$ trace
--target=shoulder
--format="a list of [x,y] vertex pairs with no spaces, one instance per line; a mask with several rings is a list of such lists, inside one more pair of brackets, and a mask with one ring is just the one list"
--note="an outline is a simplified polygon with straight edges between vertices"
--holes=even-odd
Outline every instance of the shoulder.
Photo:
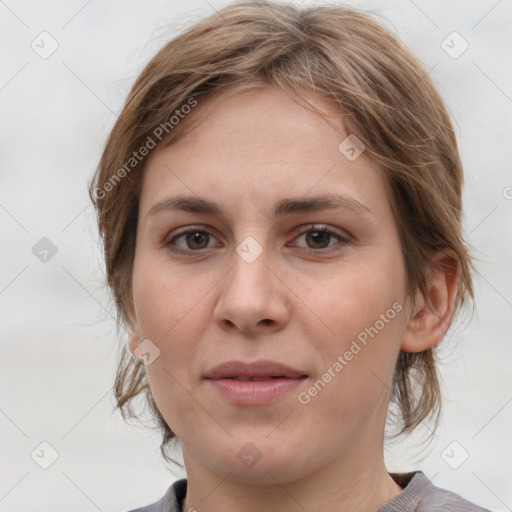
[[[419,504],[418,512],[424,512],[438,510],[449,512],[490,512],[489,510],[482,507],[467,500],[455,493],[445,489],[434,486],[429,480],[425,488],[425,493]],[[423,478],[428,480],[426,476],[422,474]]]
[[187,480],[188,479],[184,478],[174,482],[168,489],[163,497],[159,500],[153,503],[140,508],[130,510],[129,512],[181,512],[181,504],[186,494]]
[[397,507],[393,507],[394,511],[413,512],[435,512],[439,511],[448,512],[492,512],[463,498],[458,494],[436,486],[429,480],[423,472],[418,471],[413,473],[398,475],[393,476],[395,479],[399,479],[406,484],[401,494],[393,500],[387,505],[402,505]]
[[[403,491],[390,502],[380,509],[379,512],[491,512],[487,509],[468,501],[457,494],[433,485],[431,481],[420,471],[406,474],[392,474],[393,478],[403,487]],[[174,482],[161,499],[149,505],[128,511],[131,512],[181,512],[181,503],[186,495],[187,479],[182,479]]]

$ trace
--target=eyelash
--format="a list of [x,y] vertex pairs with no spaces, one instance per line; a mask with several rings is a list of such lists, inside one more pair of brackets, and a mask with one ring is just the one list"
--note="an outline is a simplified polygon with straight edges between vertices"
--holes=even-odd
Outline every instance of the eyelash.
[[[205,233],[213,237],[208,231],[199,226],[191,226],[175,234],[169,241],[164,243],[164,244],[171,252],[188,257],[192,257],[204,251],[206,249],[192,250],[186,250],[177,248],[174,246],[174,242],[185,235],[196,232]],[[326,225],[320,224],[313,224],[296,234],[296,239],[297,238],[310,232],[317,232],[328,233],[339,239],[339,244],[345,245],[349,243],[348,238],[342,236],[336,232],[330,229]],[[308,254],[317,256],[320,254],[330,254],[334,252],[338,252],[342,250],[342,248],[334,249],[316,249],[302,248],[301,250]]]

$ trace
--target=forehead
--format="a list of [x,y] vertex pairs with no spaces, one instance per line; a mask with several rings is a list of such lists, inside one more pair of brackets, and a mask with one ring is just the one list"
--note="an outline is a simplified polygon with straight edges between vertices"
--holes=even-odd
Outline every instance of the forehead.
[[[157,148],[150,156],[145,169],[140,207],[143,214],[167,195],[183,194],[214,198],[226,206],[239,211],[252,201],[263,211],[283,197],[317,195],[331,192],[347,194],[362,203],[378,203],[387,200],[383,170],[363,153],[352,162],[338,147],[349,137],[343,127],[339,110],[326,100],[310,95],[306,99],[317,108],[331,116],[328,120],[296,103],[284,92],[271,87],[211,98],[203,103],[199,102],[193,111],[190,128],[185,127],[182,137],[167,147]],[[185,118],[182,123],[190,122]]]

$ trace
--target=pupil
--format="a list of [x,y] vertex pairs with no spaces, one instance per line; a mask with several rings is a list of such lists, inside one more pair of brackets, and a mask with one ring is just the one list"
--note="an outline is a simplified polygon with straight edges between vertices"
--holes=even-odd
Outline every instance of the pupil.
[[328,232],[324,231],[312,231],[306,235],[307,240],[308,244],[312,239],[314,244],[315,243],[322,242],[323,237],[325,242],[326,240],[326,244],[321,246],[324,247],[328,244],[330,235]]
[[[200,246],[201,244],[201,238],[205,238],[202,233],[203,232],[198,231],[191,233],[187,233],[187,243],[190,245],[191,242],[192,246],[197,242]],[[201,248],[203,247],[198,247]]]

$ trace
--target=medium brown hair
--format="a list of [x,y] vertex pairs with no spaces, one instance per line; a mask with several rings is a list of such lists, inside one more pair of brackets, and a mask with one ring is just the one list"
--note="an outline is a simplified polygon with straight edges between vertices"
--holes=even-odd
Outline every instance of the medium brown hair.
[[[346,133],[353,134],[364,143],[366,155],[383,166],[400,239],[407,280],[407,294],[414,301],[417,291],[427,298],[429,260],[436,251],[445,248],[453,253],[453,266],[460,272],[454,313],[473,295],[472,279],[473,263],[461,232],[463,171],[454,132],[446,107],[423,66],[390,31],[367,14],[353,8],[330,6],[303,8],[269,2],[245,2],[232,4],[195,24],[166,44],[145,67],[134,83],[123,109],[108,138],[97,170],[91,182],[89,192],[98,214],[98,223],[104,246],[107,281],[115,299],[119,324],[126,327],[134,316],[132,293],[132,275],[141,181],[146,157],[139,158],[150,139],[158,146],[174,143],[190,123],[185,105],[204,102],[211,96],[270,85],[280,89],[307,108],[312,107],[301,92],[308,91],[337,104]],[[395,369],[390,406],[394,405],[400,433],[410,432],[424,420],[434,418],[437,427],[441,401],[434,348],[418,353],[400,353]],[[143,364],[129,353],[126,344],[122,342],[115,384],[117,406],[124,419],[139,417],[132,406],[133,399],[141,394],[163,434],[161,453],[169,461],[167,449],[175,436],[163,418],[152,396]],[[170,121],[172,114],[181,118],[177,123]]]

